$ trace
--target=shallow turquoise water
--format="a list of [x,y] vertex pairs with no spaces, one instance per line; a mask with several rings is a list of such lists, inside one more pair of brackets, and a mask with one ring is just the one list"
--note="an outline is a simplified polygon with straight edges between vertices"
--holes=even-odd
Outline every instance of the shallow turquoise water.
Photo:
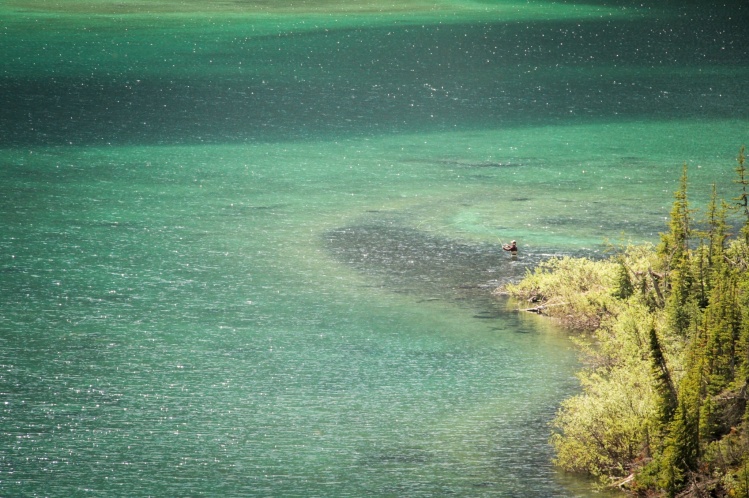
[[[0,7],[0,46],[8,56],[0,68],[0,172],[0,259],[0,495],[194,496],[593,496],[589,484],[554,471],[546,426],[561,399],[575,392],[577,360],[564,333],[539,320],[515,314],[489,295],[496,284],[519,277],[537,261],[554,254],[600,254],[605,241],[654,241],[663,228],[683,162],[689,165],[695,206],[705,201],[713,181],[728,198],[738,146],[747,141],[746,8],[643,9],[617,4],[446,2],[356,13],[323,3],[286,11],[226,4],[208,11],[186,1],[176,13],[166,1],[158,13],[128,12],[129,2],[72,2],[65,11],[39,2],[10,2]],[[513,261],[497,246],[517,238],[522,253]]]

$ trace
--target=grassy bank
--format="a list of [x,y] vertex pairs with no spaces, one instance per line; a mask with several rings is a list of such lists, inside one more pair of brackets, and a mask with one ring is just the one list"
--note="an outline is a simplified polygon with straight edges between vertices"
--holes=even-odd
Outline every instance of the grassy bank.
[[517,298],[521,309],[546,315],[581,333],[580,347],[587,365],[579,374],[582,393],[565,401],[556,416],[551,441],[556,451],[556,464],[565,470],[598,476],[604,484],[618,486],[640,496],[749,496],[749,412],[747,408],[747,382],[749,378],[749,209],[747,205],[749,182],[742,148],[736,169],[735,191],[722,201],[713,187],[712,201],[699,213],[689,205],[686,165],[675,198],[668,225],[658,245],[640,245],[616,248],[607,259],[563,258],[545,262],[519,282],[498,290]]

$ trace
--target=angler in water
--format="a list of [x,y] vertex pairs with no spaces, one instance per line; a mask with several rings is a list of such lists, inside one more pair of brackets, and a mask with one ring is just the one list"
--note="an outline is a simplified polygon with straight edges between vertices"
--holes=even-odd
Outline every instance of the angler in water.
[[517,255],[518,250],[515,239],[514,241],[513,239],[509,244],[503,244],[502,247],[504,250],[510,252],[513,256]]

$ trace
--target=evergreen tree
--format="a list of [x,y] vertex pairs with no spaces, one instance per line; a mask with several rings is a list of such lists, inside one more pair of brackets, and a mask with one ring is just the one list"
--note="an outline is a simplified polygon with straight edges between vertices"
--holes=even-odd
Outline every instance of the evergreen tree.
[[[687,372],[679,384],[678,393],[672,394],[670,399],[662,398],[664,414],[672,414],[666,428],[662,452],[655,461],[660,475],[659,486],[667,492],[668,496],[675,496],[684,484],[688,473],[696,470],[700,452],[700,442],[702,411],[702,402],[704,398],[704,365],[703,342],[701,334],[697,334],[692,339],[687,354]],[[651,333],[651,344],[658,338]],[[650,346],[655,351],[656,345]],[[658,362],[654,361],[654,367]]]
[[634,294],[635,288],[631,278],[630,273],[622,257],[620,257],[617,272],[617,276],[613,296],[623,300],[627,299]]
[[669,232],[661,235],[661,243],[659,247],[659,253],[664,269],[666,285],[669,292],[665,304],[670,327],[679,335],[686,336],[697,306],[696,300],[692,297],[692,289],[694,278],[690,256],[689,245],[691,237],[691,215],[687,195],[687,167],[684,163],[679,189],[675,193],[675,199],[670,215]]
[[704,323],[706,335],[706,355],[709,378],[709,394],[715,395],[727,388],[734,378],[736,363],[735,347],[739,337],[741,321],[737,290],[735,281],[724,266],[723,270],[717,273],[714,277],[715,282],[710,297],[710,305],[706,311]]
[[649,344],[652,369],[656,387],[660,400],[658,404],[658,420],[659,432],[672,421],[677,402],[677,394],[664,356],[661,347],[657,332],[655,328],[651,326],[649,333]]
[[749,245],[749,193],[747,188],[749,185],[749,174],[745,165],[745,148],[741,146],[737,160],[738,164],[735,170],[739,179],[733,181],[740,185],[741,191],[740,195],[733,200],[737,200],[737,205],[743,212],[746,219],[741,232],[747,245]]
[[712,267],[725,264],[723,260],[726,241],[728,237],[729,227],[727,220],[728,205],[723,201],[718,202],[716,186],[713,184],[712,189],[711,198],[707,211],[707,230],[706,237],[708,241],[708,266]]
[[736,365],[735,347],[740,335],[741,320],[738,287],[734,272],[726,260],[725,245],[728,234],[728,224],[726,220],[728,206],[723,201],[718,208],[714,186],[713,195],[708,210],[708,222],[709,270],[707,276],[709,292],[709,304],[705,311],[704,321],[706,357],[709,380],[709,394],[714,395],[725,389],[734,378]]
[[686,162],[683,167],[678,189],[674,194],[674,202],[670,213],[669,228],[669,232],[661,235],[661,244],[659,247],[659,252],[666,261],[666,269],[678,267],[683,264],[684,260],[688,258],[689,244],[691,233],[691,214],[688,201],[687,193],[688,179]]
[[698,431],[698,424],[694,412],[690,411],[685,402],[680,402],[674,415],[674,420],[670,425],[661,462],[661,486],[667,493],[669,497],[674,497],[685,483],[688,473],[696,470],[699,452]]
[[707,209],[705,222],[706,228],[701,234],[702,242],[698,249],[699,265],[698,279],[699,283],[699,294],[698,299],[700,308],[705,308],[709,302],[709,296],[713,283],[713,275],[725,266],[725,246],[728,235],[729,226],[727,220],[728,205],[723,201],[718,200],[716,187],[713,183],[710,202]]
[[736,487],[732,496],[739,498],[749,498],[749,456],[744,459],[744,460],[739,467],[736,477]]
[[737,387],[747,386],[749,382],[749,274],[742,272],[738,276],[739,281],[737,285],[739,290],[738,294],[740,313],[739,337],[736,348],[737,375],[735,380],[739,384]]
[[[599,266],[598,273],[607,275],[608,288],[597,298],[598,314],[607,316],[596,333],[599,345],[596,367],[583,377],[585,394],[564,405],[557,420],[561,433],[552,438],[558,455],[557,463],[568,469],[621,479],[632,471],[635,480],[625,479],[635,492],[650,496],[684,496],[689,481],[700,483],[692,489],[715,496],[749,496],[749,179],[743,149],[739,152],[737,172],[741,195],[735,198],[738,209],[719,199],[715,185],[704,218],[704,230],[694,230],[687,195],[687,169],[685,164],[666,230],[655,253],[634,260],[630,251]],[[738,239],[730,240],[729,213],[740,212],[746,217]],[[647,334],[628,334],[643,324],[651,324]],[[650,371],[641,367],[649,361]]]

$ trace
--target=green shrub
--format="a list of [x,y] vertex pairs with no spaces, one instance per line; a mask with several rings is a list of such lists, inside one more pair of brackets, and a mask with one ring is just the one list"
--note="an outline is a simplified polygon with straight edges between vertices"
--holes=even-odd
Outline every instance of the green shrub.
[[534,308],[540,313],[559,319],[564,325],[574,329],[591,331],[598,327],[602,318],[606,315],[612,303],[611,288],[617,276],[617,265],[609,260],[595,261],[585,258],[564,257],[551,259],[540,264],[533,272],[529,272],[523,280],[516,284],[508,284],[504,290],[516,299],[527,302],[529,308]]
[[587,372],[581,376],[583,393],[565,401],[553,422],[556,431],[550,439],[556,451],[556,464],[566,470],[607,478],[620,478],[631,474],[631,465],[642,455],[647,437],[647,425],[642,421],[650,419],[655,408],[653,388],[648,378],[647,364],[640,368],[618,367],[603,373]]
[[729,240],[729,205],[717,199],[716,188],[700,230],[693,229],[693,212],[687,198],[687,171],[684,167],[668,227],[659,245],[629,246],[607,259],[555,258],[542,264],[519,283],[505,287],[505,291],[523,303],[519,307],[559,319],[566,326],[589,332],[579,343],[587,367],[580,373],[581,393],[564,401],[554,420],[551,441],[556,451],[556,464],[566,470],[599,476],[605,481],[628,482],[634,492],[643,496],[724,496],[749,497],[749,212],[746,208],[747,177],[742,150],[739,162],[739,213],[746,218],[737,239]]

